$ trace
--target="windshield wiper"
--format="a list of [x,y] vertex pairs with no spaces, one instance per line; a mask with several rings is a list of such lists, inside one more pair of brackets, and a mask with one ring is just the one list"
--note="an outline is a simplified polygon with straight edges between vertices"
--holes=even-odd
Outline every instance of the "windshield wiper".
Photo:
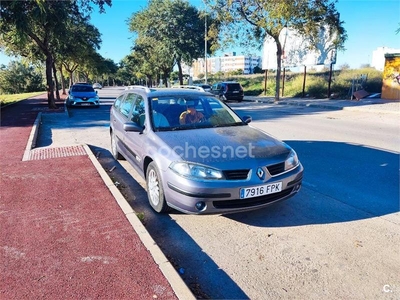
[[237,122],[235,123],[231,123],[221,124],[217,124],[212,126],[213,128],[222,127],[229,127],[236,126],[247,125],[241,122]]

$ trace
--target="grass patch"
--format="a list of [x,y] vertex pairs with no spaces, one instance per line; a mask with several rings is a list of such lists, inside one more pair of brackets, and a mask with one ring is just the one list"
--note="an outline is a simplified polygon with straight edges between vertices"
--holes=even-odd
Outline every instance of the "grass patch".
[[[362,74],[367,75],[367,79],[363,87],[368,93],[380,93],[382,88],[382,79],[383,75],[381,71],[378,71],[373,68],[365,68],[361,69],[357,69],[337,70],[333,71],[331,85],[331,96],[335,98],[350,99],[351,93],[352,81],[359,79]],[[229,78],[224,78],[221,80],[232,80],[240,82],[244,89],[245,95],[252,96],[274,96],[276,83],[275,78],[276,72],[269,72],[266,91],[264,94],[264,75],[259,74],[230,76]],[[328,89],[329,71],[325,70],[321,71],[307,70],[306,81],[304,92],[306,97],[315,98],[328,98]],[[303,97],[303,72],[293,72],[287,71],[285,76],[284,93],[284,97]],[[212,84],[222,79],[210,76],[210,83]],[[280,96],[282,96],[282,78],[280,84]]]
[[144,212],[139,212],[137,213],[136,214],[136,215],[143,225],[145,225],[145,216]]
[[10,94],[0,95],[0,104],[1,106],[14,103],[19,101],[23,100],[46,93],[47,92],[44,91],[40,92],[36,92],[17,94]]

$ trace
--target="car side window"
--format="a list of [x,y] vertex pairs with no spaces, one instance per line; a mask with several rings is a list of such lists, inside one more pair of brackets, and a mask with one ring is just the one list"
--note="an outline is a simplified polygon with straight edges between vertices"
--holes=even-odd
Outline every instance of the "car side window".
[[137,95],[133,93],[129,93],[121,104],[119,110],[125,117],[128,117]]
[[120,95],[119,98],[118,96],[114,102],[114,106],[117,110],[119,108],[122,101],[124,95]]
[[131,121],[136,123],[142,126],[144,125],[145,115],[144,100],[142,96],[141,95],[137,95],[137,97],[134,102],[133,107],[131,118]]

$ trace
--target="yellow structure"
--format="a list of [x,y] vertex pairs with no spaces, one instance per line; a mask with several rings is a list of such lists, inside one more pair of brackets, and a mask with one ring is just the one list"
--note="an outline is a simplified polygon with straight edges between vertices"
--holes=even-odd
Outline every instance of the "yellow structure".
[[381,99],[400,100],[400,53],[393,53],[391,54],[385,54],[385,64],[383,74],[383,81]]

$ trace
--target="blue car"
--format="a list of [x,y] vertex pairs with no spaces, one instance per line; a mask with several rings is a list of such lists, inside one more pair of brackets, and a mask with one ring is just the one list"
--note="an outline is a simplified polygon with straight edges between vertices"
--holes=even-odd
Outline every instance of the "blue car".
[[66,100],[66,105],[67,107],[78,106],[85,106],[98,107],[100,106],[99,97],[97,93],[97,91],[95,91],[91,85],[87,84],[73,84],[69,90],[69,94]]

